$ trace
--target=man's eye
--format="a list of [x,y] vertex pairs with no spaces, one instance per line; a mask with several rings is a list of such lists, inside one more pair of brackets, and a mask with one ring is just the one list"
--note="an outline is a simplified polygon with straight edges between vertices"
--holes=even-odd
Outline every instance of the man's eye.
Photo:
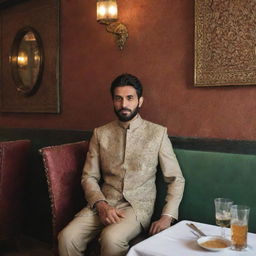
[[129,99],[127,100],[133,100],[134,99],[133,96],[131,96],[127,98]]
[[121,97],[115,97],[115,101],[121,101]]

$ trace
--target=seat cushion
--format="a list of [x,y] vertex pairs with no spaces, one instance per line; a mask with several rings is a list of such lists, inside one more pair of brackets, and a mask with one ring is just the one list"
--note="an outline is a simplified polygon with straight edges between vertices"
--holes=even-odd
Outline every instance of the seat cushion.
[[88,149],[88,141],[81,141],[79,142],[47,147],[40,149],[42,156],[47,179],[52,211],[53,223],[53,237],[55,241],[60,230],[63,229],[79,210],[86,205],[81,184],[81,179],[82,171]]
[[26,176],[28,169],[27,167],[31,144],[29,140],[18,140],[16,141],[12,141],[0,142],[0,240],[4,240],[9,239],[13,236],[19,233],[22,226],[24,220],[24,216],[25,206],[24,200],[26,184]]

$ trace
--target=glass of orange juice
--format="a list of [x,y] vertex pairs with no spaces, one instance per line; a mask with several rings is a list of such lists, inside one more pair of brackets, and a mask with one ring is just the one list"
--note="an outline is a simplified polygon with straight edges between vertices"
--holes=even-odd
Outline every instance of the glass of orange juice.
[[234,250],[242,250],[247,247],[247,243],[248,223],[250,209],[248,206],[242,205],[233,205],[230,210],[231,216],[231,244],[232,242],[231,248]]

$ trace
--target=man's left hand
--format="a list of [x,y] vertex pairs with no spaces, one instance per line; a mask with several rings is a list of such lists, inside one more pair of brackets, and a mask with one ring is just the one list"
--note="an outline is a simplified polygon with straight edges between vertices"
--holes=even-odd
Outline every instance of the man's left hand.
[[173,218],[167,215],[162,215],[160,219],[159,220],[152,223],[149,231],[149,235],[154,235],[167,228],[170,227],[171,223],[173,219]]

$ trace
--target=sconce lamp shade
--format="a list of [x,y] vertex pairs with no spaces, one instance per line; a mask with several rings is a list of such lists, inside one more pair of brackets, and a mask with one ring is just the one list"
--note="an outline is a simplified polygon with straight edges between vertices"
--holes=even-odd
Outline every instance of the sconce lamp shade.
[[126,26],[122,23],[121,22],[117,22],[118,18],[118,11],[117,4],[116,0],[97,0],[97,21],[102,24],[106,25],[106,28],[107,32],[111,33],[115,36],[116,40],[116,42],[120,50],[123,50],[126,41],[128,37],[128,30]]
[[117,4],[116,0],[97,0],[97,21],[101,23],[108,24],[112,22],[117,21],[118,17],[118,13]]

